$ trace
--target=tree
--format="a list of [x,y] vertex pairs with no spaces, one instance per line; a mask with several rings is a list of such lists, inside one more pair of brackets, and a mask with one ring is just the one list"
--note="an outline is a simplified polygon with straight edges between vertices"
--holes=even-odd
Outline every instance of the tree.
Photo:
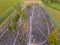
[[58,32],[58,29],[55,28],[50,34],[48,34],[47,40],[50,45],[58,45],[59,44],[58,35],[57,36]]
[[57,2],[57,0],[51,0],[52,4],[54,2]]
[[30,9],[31,7],[31,5],[27,5],[27,9]]
[[52,3],[56,3],[58,1],[56,0],[41,0],[48,4]]
[[42,22],[46,22],[46,19],[45,18],[41,18]]
[[17,14],[10,20],[14,23],[16,23],[18,20],[20,16],[18,15],[20,14]]
[[24,10],[22,10],[22,6],[21,5],[23,4],[23,0],[22,2],[16,5],[13,5],[17,13],[18,15],[19,13],[21,20],[22,18],[22,22],[24,22],[26,18],[26,16]]

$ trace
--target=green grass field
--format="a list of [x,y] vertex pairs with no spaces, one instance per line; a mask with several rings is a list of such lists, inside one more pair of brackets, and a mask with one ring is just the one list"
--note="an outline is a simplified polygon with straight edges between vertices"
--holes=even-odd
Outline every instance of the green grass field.
[[60,10],[60,4],[56,3],[52,3],[50,4],[49,5],[49,6],[55,9]]
[[57,24],[58,28],[60,28],[60,11],[59,11],[55,9],[53,9],[49,7],[47,7],[48,11],[51,15],[51,16],[56,24]]
[[60,11],[47,6],[43,4],[42,3],[43,7],[44,8],[45,8],[50,15],[52,19],[58,28],[60,28]]
[[42,0],[42,1],[45,5],[55,9],[60,10],[60,0]]
[[16,3],[20,1],[21,0],[0,0],[0,14],[2,14],[11,6]]
[[0,24],[10,15],[13,11],[14,10],[13,5],[20,2],[20,0],[0,0]]
[[44,0],[42,1],[45,7],[50,14],[50,15],[55,23],[57,24],[58,28],[60,28],[60,0],[53,0],[55,1],[51,0]]

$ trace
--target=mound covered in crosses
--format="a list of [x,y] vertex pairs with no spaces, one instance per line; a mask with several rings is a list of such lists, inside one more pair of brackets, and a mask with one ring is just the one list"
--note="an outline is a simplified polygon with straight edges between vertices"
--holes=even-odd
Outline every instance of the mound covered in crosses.
[[50,19],[49,14],[44,10],[46,9],[42,9],[44,8],[40,5],[38,4],[32,4],[30,5],[24,7],[26,8],[19,10],[21,11],[17,10],[16,12],[18,13],[14,15],[11,19],[6,29],[1,32],[0,33],[0,45],[29,45],[33,44],[38,45],[50,45],[48,44],[46,38],[47,40],[47,36],[52,30],[53,32],[54,27]]

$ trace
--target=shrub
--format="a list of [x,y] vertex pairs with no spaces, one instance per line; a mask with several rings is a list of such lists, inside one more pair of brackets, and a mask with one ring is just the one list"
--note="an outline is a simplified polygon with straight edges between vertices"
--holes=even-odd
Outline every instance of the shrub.
[[7,30],[11,30],[11,27],[10,26],[6,27],[9,29]]
[[56,29],[54,29],[49,35],[48,33],[48,37],[47,40],[50,45],[58,45],[59,44],[57,32],[59,31]]
[[21,10],[20,12],[20,16],[23,21],[24,23],[26,19],[26,16],[24,10]]
[[45,18],[41,18],[42,22],[46,22],[46,19]]
[[14,31],[16,31],[16,28],[14,24],[11,26],[11,29]]
[[17,15],[16,15],[12,18],[12,22],[15,23],[17,22],[20,16],[19,15],[18,13]]
[[18,41],[19,39],[19,43],[20,41],[21,43],[25,40],[24,39],[23,37],[19,37]]
[[27,9],[30,9],[31,7],[31,5],[27,5]]

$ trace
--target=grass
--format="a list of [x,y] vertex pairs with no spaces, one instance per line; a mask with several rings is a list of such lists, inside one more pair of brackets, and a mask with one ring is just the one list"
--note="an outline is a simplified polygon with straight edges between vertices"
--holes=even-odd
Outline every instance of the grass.
[[50,4],[49,5],[49,6],[55,9],[60,10],[60,4],[56,3],[52,3]]
[[9,17],[14,10],[13,7],[11,7],[2,15],[0,15],[0,24],[8,17]]
[[20,2],[20,0],[0,0],[0,26],[1,24],[7,17],[11,15],[11,14],[14,10],[13,5],[16,4]]
[[47,6],[43,4],[43,5],[47,10],[48,13],[50,13],[50,15],[57,26],[59,29],[60,27],[60,11]]
[[[44,6],[47,10],[51,15],[50,15],[57,26],[58,30],[58,34],[57,32],[58,35],[58,38],[60,39],[59,37],[60,35],[59,36],[60,30],[60,11],[47,6],[43,4],[43,8]],[[49,40],[51,40],[51,37],[50,38]],[[49,42],[51,43],[53,41]],[[59,42],[58,43],[59,45]],[[59,40],[59,41],[60,41],[60,40]]]
[[0,15],[4,13],[9,7],[18,2],[20,1],[18,0],[0,0]]
[[59,28],[60,28],[60,11],[53,9],[48,7],[48,11],[53,15],[51,15],[53,19]]
[[56,2],[53,2],[47,3],[48,1],[47,2],[43,1],[42,1],[45,5],[55,9],[60,10],[60,3]]

